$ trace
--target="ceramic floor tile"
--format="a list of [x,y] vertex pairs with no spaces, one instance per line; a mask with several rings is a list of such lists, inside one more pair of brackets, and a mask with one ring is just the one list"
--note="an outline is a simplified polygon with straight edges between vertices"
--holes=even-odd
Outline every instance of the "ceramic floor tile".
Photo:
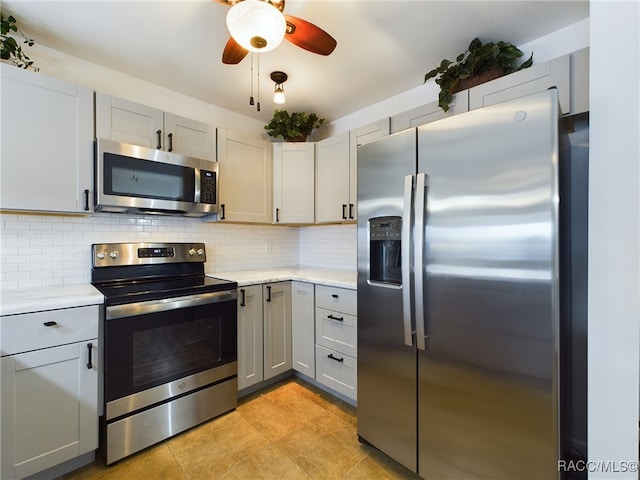
[[370,448],[358,442],[355,428],[341,420],[328,411],[326,414],[292,432],[287,436],[276,442],[280,448],[315,479],[340,479],[367,455]]
[[309,422],[313,422],[317,418],[325,414],[326,410],[306,396],[300,394],[293,389],[286,386],[276,390],[272,391],[251,400],[251,401],[238,406],[237,411],[253,426],[271,440],[275,441],[289,434],[294,430]]
[[342,479],[343,480],[419,480],[419,476],[377,451],[372,449],[370,453],[360,462],[351,469]]
[[289,457],[277,447],[272,444],[267,447],[253,452],[249,454],[243,459],[217,478],[216,480],[244,480],[251,479],[280,480],[284,479],[291,480],[299,480],[312,479],[309,475]]
[[64,476],[63,480],[140,480],[144,479],[165,480],[187,480],[187,477],[165,442],[124,459],[108,467],[98,462]]
[[270,442],[266,437],[242,418],[239,413],[234,411],[226,415],[221,419],[226,426],[222,427],[214,420],[207,423],[202,426],[171,439],[167,442],[175,457],[189,478],[201,480],[215,478],[243,459],[252,452],[268,446]]

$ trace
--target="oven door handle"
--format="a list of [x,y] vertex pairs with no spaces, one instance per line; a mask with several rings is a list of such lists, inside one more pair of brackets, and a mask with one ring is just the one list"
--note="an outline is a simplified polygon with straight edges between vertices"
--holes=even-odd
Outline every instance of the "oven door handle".
[[230,301],[235,301],[237,298],[237,290],[227,290],[223,291],[205,293],[155,300],[125,304],[108,306],[106,308],[106,319],[108,320],[134,316],[176,309]]

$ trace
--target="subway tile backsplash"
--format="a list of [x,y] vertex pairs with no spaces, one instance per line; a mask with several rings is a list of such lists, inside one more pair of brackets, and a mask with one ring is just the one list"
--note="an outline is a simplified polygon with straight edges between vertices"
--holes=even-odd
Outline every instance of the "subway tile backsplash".
[[225,271],[247,269],[263,269],[300,264],[312,266],[356,270],[356,225],[339,225],[295,227],[209,223],[196,219],[97,213],[89,217],[19,214],[0,214],[0,287],[9,289],[84,283],[89,283],[91,266],[90,247],[92,243],[169,241],[182,242],[205,242],[207,252],[207,271]]

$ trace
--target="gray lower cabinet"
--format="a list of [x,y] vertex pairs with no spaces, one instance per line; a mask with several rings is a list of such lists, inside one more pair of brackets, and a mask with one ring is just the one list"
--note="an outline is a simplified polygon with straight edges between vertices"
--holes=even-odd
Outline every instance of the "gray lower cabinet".
[[292,368],[291,284],[290,281],[262,284],[239,287],[238,308],[238,386],[239,390],[247,388],[286,372]]
[[316,380],[320,383],[354,400],[357,398],[357,291],[320,285],[316,285],[316,297],[315,332],[316,344],[315,348]]
[[357,290],[320,285],[298,281],[284,281],[240,287],[238,301],[238,389],[242,390],[292,370],[302,373],[330,390],[355,401],[357,397]]
[[256,384],[264,380],[263,363],[263,307],[262,284],[239,287],[238,303],[238,389],[241,390]]
[[99,369],[98,330],[98,305],[80,307],[0,317],[2,327],[0,368],[1,379],[0,402],[0,479],[20,479],[39,473],[97,449],[98,445],[98,373]]
[[292,316],[292,351],[293,369],[311,378],[315,378],[315,353],[314,349],[315,339],[315,293],[314,284],[296,281],[291,282]]
[[267,380],[291,369],[292,365],[292,327],[291,304],[291,281],[263,284],[264,313],[264,379]]

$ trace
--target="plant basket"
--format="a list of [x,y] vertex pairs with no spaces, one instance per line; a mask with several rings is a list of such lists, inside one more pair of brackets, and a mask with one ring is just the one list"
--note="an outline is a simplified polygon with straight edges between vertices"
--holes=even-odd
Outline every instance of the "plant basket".
[[499,65],[495,65],[488,70],[484,72],[477,74],[471,76],[465,79],[461,80],[457,86],[452,93],[456,93],[473,87],[490,81],[496,79],[505,75],[504,68]]

